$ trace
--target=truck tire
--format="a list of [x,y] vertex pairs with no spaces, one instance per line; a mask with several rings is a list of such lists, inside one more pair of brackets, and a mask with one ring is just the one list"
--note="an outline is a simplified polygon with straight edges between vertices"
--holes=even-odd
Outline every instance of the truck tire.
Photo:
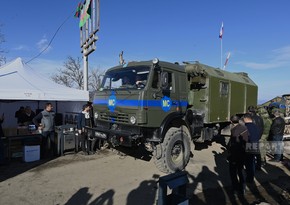
[[168,173],[173,173],[177,171],[182,170],[185,168],[189,161],[190,155],[190,138],[188,130],[185,126],[181,126],[183,127],[177,128],[173,127],[168,130],[166,134],[162,143],[158,145],[157,145],[156,149],[161,149],[162,151],[161,157],[159,159],[155,157],[154,158],[154,162],[156,166],[161,172]]

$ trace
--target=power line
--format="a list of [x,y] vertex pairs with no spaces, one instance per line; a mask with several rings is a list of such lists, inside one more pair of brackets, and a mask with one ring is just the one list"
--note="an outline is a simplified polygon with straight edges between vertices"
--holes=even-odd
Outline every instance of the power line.
[[[44,52],[48,49],[54,39],[58,32],[61,28],[67,21],[68,19],[72,17],[72,14],[70,14],[62,23],[57,29],[50,41],[48,45],[38,54],[34,57],[27,61],[26,64],[27,64],[37,58]],[[71,12],[74,13],[74,12],[75,11]]]

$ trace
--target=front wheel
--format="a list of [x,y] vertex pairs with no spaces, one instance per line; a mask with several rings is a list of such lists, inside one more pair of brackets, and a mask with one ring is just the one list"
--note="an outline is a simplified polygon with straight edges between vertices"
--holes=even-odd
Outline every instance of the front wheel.
[[161,154],[160,158],[154,157],[156,167],[162,172],[169,173],[173,173],[177,171],[182,170],[185,168],[189,161],[190,155],[190,138],[188,130],[185,126],[181,126],[183,127],[177,128],[173,127],[168,130],[164,138],[164,141],[159,145],[155,148],[161,150]]

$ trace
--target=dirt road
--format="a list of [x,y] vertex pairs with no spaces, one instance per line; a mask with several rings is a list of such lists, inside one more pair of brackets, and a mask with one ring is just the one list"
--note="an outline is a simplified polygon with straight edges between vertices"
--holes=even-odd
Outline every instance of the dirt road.
[[[156,169],[152,160],[147,156],[143,156],[142,153],[134,153],[136,158],[129,155],[125,155],[115,150],[105,150],[98,154],[91,156],[85,156],[78,154],[70,154],[48,161],[42,160],[30,163],[18,162],[9,163],[9,165],[0,167],[0,204],[3,205],[55,205],[59,204],[74,205],[80,205],[84,204],[95,205],[105,204],[110,205],[114,204],[119,205],[147,205],[156,204],[158,192],[158,178],[165,175]],[[245,198],[233,195],[230,190],[230,183],[225,150],[221,144],[216,142],[202,147],[196,147],[194,155],[186,169],[188,173],[189,182],[187,185],[187,194],[190,204],[252,204],[256,201],[266,201],[272,204],[289,204],[290,200],[284,199],[289,196],[290,184],[290,173],[286,166],[282,164],[269,164],[256,174],[255,186],[248,188]]]

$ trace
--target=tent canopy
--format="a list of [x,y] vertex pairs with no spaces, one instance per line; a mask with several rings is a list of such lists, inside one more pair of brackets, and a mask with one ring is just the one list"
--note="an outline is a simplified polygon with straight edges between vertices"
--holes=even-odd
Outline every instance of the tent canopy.
[[89,101],[89,92],[87,91],[70,88],[60,85],[45,77],[41,75],[34,70],[23,62],[21,58],[14,59],[15,60],[0,67],[0,100],[31,100],[62,101]]

